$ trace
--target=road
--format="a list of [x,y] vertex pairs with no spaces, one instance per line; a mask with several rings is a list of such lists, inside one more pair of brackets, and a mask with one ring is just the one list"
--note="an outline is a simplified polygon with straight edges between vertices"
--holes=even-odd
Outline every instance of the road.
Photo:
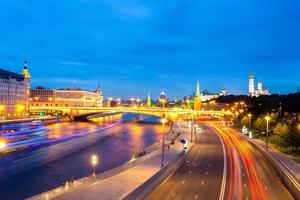
[[275,170],[272,166],[262,154],[235,130],[229,127],[224,127],[217,123],[211,123],[211,125],[216,132],[222,137],[226,148],[227,160],[227,173],[226,186],[225,199],[241,199],[278,200],[288,200],[293,198],[289,192],[282,183],[277,175]]
[[[146,123],[129,123],[125,122],[107,130],[112,134],[98,141],[94,141],[91,145],[87,146],[79,151],[67,155],[62,157],[52,154],[52,146],[31,150],[18,151],[0,157],[0,186],[1,195],[0,199],[10,200],[19,199],[23,199],[51,189],[60,185],[71,177],[77,179],[91,174],[93,170],[90,163],[90,158],[92,154],[98,154],[100,159],[96,169],[97,173],[108,170],[123,164],[131,158],[132,154],[154,143],[160,139],[161,135],[161,125],[150,125]],[[86,131],[95,129],[95,124],[89,124],[81,125],[69,123],[67,127],[59,125],[57,130],[55,130],[55,125],[50,125],[51,131],[51,135],[57,133],[59,137],[63,135],[80,134],[88,135],[93,133]],[[36,164],[39,159],[36,155],[42,151],[47,151],[42,155],[47,156],[46,162]],[[29,163],[29,168],[24,170],[21,163],[25,161]],[[4,168],[13,168],[13,171],[6,171],[6,173],[1,173]],[[73,145],[73,148],[78,148],[78,145]]]
[[218,136],[213,130],[206,126],[202,126],[202,133],[194,140],[195,144],[194,145],[187,155],[185,163],[176,171],[172,177],[161,185],[147,197],[147,200],[168,199],[176,199],[180,200],[187,199],[218,199],[222,182],[223,172],[223,155],[222,146]]
[[[246,140],[239,135],[234,129],[221,127],[219,123],[212,122],[202,127],[202,133],[197,138],[193,147],[188,154],[185,163],[175,172],[173,176],[163,183],[147,197],[148,200],[163,199],[208,199],[212,200],[216,199],[240,200],[238,199],[269,200],[285,200],[294,199],[278,178],[274,169],[261,153],[256,149]],[[220,138],[222,139],[224,146],[222,146]],[[226,153],[224,154],[223,147]]]

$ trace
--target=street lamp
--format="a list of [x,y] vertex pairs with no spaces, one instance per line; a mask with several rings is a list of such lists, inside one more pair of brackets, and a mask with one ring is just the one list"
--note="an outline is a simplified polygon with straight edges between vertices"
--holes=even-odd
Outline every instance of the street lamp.
[[238,118],[239,112],[236,111],[235,113],[236,119],[236,125],[238,128]]
[[164,129],[166,122],[167,124],[167,119],[166,118],[162,118],[161,120],[162,126],[163,124],[162,133],[162,154],[161,167],[165,166],[164,165]]
[[266,135],[267,133],[266,142],[266,149],[268,152],[268,141],[269,137],[268,139],[269,135],[269,122],[271,118],[269,117],[271,116],[266,116],[265,119],[266,121],[267,131]]
[[252,114],[250,113],[248,114],[249,122],[249,133],[251,130],[251,120]]
[[191,128],[191,137],[190,142],[192,143],[193,142],[193,138],[194,124],[194,111],[192,111],[192,115]]
[[91,163],[93,167],[93,176],[97,175],[96,174],[96,166],[98,163],[98,159],[97,155],[92,155],[91,158]]

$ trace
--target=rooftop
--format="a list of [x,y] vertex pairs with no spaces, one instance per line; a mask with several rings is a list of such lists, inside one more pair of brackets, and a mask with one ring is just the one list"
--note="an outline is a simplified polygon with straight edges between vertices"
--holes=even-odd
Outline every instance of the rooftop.
[[9,70],[5,70],[0,68],[0,78],[3,79],[15,79],[17,81],[24,81],[24,76],[20,74],[8,71]]

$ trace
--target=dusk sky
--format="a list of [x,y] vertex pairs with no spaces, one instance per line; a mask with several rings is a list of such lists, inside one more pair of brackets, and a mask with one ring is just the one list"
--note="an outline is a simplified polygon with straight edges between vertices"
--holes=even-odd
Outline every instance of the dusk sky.
[[295,92],[300,83],[300,0],[246,0],[242,1],[232,0],[162,0],[158,1],[93,0],[2,0],[0,4],[0,67],[15,72],[21,72],[24,60],[28,59],[32,82],[32,86],[43,86],[51,88],[76,87],[87,89],[95,89],[99,79],[102,84],[104,95],[127,97],[133,96],[145,98],[149,91],[154,99],[163,88],[169,98],[173,98],[177,93],[180,97],[193,93],[196,85],[196,80],[200,81],[201,89],[207,89],[212,92],[218,92],[223,88],[227,88],[230,93],[246,93],[248,88],[248,77],[251,71],[255,73],[256,83],[260,78],[271,93],[284,93]]

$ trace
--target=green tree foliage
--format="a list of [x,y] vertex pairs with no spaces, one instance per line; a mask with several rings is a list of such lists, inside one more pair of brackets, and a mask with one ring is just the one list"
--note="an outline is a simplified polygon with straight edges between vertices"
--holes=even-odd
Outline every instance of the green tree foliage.
[[281,122],[277,123],[273,129],[274,133],[281,136],[285,136],[285,135],[289,134],[290,130],[287,124],[285,123],[279,123]]
[[241,125],[246,126],[248,127],[249,123],[249,118],[246,116],[245,116],[241,119],[240,123]]
[[254,127],[259,130],[262,131],[266,129],[266,123],[264,118],[262,117],[258,117],[254,122]]

